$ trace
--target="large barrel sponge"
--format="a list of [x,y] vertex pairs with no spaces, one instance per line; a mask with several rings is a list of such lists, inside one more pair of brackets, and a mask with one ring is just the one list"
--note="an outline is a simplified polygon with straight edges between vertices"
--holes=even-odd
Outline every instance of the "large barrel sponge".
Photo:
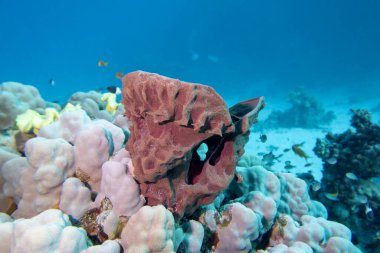
[[28,85],[24,85],[20,83],[14,82],[5,82],[0,84],[0,130],[4,130],[9,128],[13,126],[16,118],[18,114],[22,113],[28,109],[32,109],[40,113],[44,114],[45,102],[41,97],[38,91],[35,87]]
[[[204,85],[188,83],[154,74],[140,71],[127,74],[123,79],[122,102],[125,108],[125,114],[131,124],[130,128],[131,132],[126,148],[130,153],[134,168],[131,172],[140,184],[140,188],[149,205],[163,204],[180,217],[185,214],[190,215],[199,205],[211,203],[219,192],[225,189],[233,177],[237,159],[244,153],[244,144],[248,141],[249,127],[256,119],[258,112],[263,106],[263,99],[259,98],[240,103],[228,109],[222,98],[210,87]],[[207,145],[206,157],[202,160],[196,151],[203,144]]]

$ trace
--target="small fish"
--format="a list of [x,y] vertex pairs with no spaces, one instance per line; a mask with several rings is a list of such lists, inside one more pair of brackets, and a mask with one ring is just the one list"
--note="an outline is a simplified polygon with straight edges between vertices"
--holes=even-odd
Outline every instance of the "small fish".
[[373,177],[369,179],[369,181],[377,185],[380,185],[380,177]]
[[368,203],[366,205],[365,212],[366,216],[369,221],[373,221],[374,219],[374,213],[372,209]]
[[296,166],[289,164],[287,166],[286,164],[284,168],[287,170],[290,170],[296,167]]
[[55,81],[52,77],[49,81],[49,85],[53,87],[55,86]]
[[291,161],[287,160],[286,162],[285,160],[285,165],[290,165],[291,163]]
[[59,100],[56,100],[52,101],[52,103],[54,103],[59,104]]
[[265,134],[261,134],[260,136],[260,140],[263,144],[264,143],[267,141],[267,135]]
[[263,156],[267,153],[261,152],[260,152],[256,155]]
[[113,86],[109,86],[105,89],[109,90],[107,91],[114,94],[121,94],[121,91],[119,87]]
[[330,200],[334,201],[338,201],[339,200],[338,197],[339,193],[337,192],[335,193],[324,193],[325,197]]
[[307,160],[309,157],[306,153],[301,147],[304,143],[305,142],[298,144],[294,144],[292,147],[293,152],[300,157],[305,159],[307,162]]
[[331,165],[333,165],[337,163],[337,159],[335,157],[331,157],[327,159],[326,162]]
[[279,156],[276,157],[273,153],[272,151],[264,155],[262,160],[265,162],[271,162],[275,160],[278,160]]
[[313,165],[313,163],[307,163],[303,166],[305,167],[309,167]]
[[103,60],[99,60],[98,63],[98,67],[107,67],[109,63]]
[[116,72],[116,75],[115,73],[116,78],[121,79],[123,78],[124,74],[123,72]]
[[290,150],[290,148],[287,148],[282,151],[284,152],[289,152]]
[[314,181],[311,185],[312,190],[315,192],[321,189],[321,183],[317,181]]
[[348,172],[344,175],[349,179],[355,181],[357,181],[359,179],[354,173]]
[[297,177],[298,177],[306,181],[310,181],[311,182],[316,181],[313,176],[311,172],[307,172],[309,173],[296,173]]

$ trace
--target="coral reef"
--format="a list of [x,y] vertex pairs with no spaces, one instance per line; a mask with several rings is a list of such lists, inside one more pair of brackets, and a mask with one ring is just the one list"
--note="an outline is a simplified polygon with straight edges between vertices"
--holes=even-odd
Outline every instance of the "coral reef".
[[[360,252],[360,250],[351,243],[351,232],[347,227],[336,222],[327,221],[327,211],[321,203],[310,199],[306,185],[303,181],[288,173],[281,173],[275,174],[258,165],[251,167],[237,167],[236,172],[240,174],[243,179],[233,181],[214,204],[202,207],[198,214],[200,222],[207,228],[205,238],[215,238],[209,242],[204,242],[205,245],[212,243],[208,247],[215,248],[215,252],[249,252],[253,250],[267,249],[257,252],[287,252],[281,251],[290,247],[297,248],[295,252],[351,252]],[[339,245],[335,245],[342,251],[329,251],[334,243],[329,241],[339,237]],[[345,247],[349,251],[344,251]]]
[[[262,97],[246,101],[228,108],[216,92],[208,86],[187,83],[145,72],[134,72],[123,77],[123,107],[112,97],[107,120],[101,119],[101,115],[83,110],[83,103],[96,104],[95,110],[103,110],[101,98],[97,93],[92,102],[77,102],[75,106],[68,104],[64,109],[56,108],[60,118],[41,127],[36,135],[17,136],[20,130],[7,129],[2,136],[0,151],[0,245],[2,253],[18,252],[22,253],[39,252],[95,253],[102,252],[116,253],[125,252],[192,252],[240,252],[361,252],[351,241],[351,231],[344,225],[327,220],[326,208],[309,196],[307,184],[292,174],[271,172],[262,167],[262,161],[252,154],[243,155],[250,128],[264,104]],[[376,129],[370,124],[355,120],[355,126],[361,129]],[[367,192],[371,205],[374,205],[371,195]],[[359,179],[360,183],[373,181]]]
[[[377,218],[380,214],[380,189],[378,180],[380,176],[380,126],[371,122],[370,113],[366,110],[351,110],[353,114],[351,121],[351,125],[355,130],[350,129],[340,134],[336,134],[328,133],[324,139],[318,139],[314,151],[324,162],[324,172],[322,180],[323,189],[316,197],[325,204],[329,211],[331,219],[341,222],[352,228],[358,241],[370,252],[374,252],[379,250],[378,241],[375,236],[380,227],[380,223]],[[329,197],[331,193],[335,193],[336,199]],[[364,223],[368,229],[362,230]]]
[[[351,238],[351,233],[349,229],[343,225],[332,221],[328,221],[321,217],[317,218],[306,215],[302,216],[300,224],[296,222],[288,215],[282,215],[276,223],[273,229],[269,244],[270,244],[268,251],[258,251],[262,253],[269,252],[273,253],[276,252],[283,252],[284,249],[288,249],[284,252],[319,252],[327,253],[332,252],[347,252],[358,253],[362,252],[350,242]],[[294,251],[290,251],[288,247],[295,247]]]
[[267,128],[269,127],[274,128],[280,127],[287,128],[297,127],[304,128],[318,128],[330,124],[336,117],[333,111],[328,111],[326,113],[321,104],[313,97],[306,94],[302,88],[298,88],[289,94],[287,99],[291,106],[287,109],[283,111],[279,110],[274,110],[268,117],[265,121],[263,125]]

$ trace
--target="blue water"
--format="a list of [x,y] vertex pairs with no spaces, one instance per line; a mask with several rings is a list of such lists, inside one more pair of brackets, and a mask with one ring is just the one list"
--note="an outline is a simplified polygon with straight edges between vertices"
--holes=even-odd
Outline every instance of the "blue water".
[[[63,101],[72,93],[79,90],[84,91],[112,85],[120,85],[120,80],[114,77],[117,70],[125,73],[139,69],[154,72],[188,81],[208,84],[214,87],[223,97],[244,99],[260,95],[283,96],[299,84],[316,93],[336,92],[337,96],[345,94],[372,98],[380,94],[379,82],[380,78],[380,1],[372,0],[318,0],[313,1],[297,0],[289,1],[219,0],[127,1],[123,0],[101,1],[96,0],[64,1],[39,0],[35,1],[0,0],[0,81],[16,81],[37,86],[45,99]],[[98,68],[97,62],[101,59],[110,63],[108,68]],[[49,78],[55,78],[55,87],[49,85]]]

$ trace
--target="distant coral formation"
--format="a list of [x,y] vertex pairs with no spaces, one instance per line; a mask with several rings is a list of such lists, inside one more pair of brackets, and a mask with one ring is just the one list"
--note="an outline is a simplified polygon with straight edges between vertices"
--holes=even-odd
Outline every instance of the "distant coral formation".
[[[359,241],[371,252],[376,252],[380,250],[375,234],[380,230],[380,223],[378,218],[380,214],[380,188],[379,184],[380,174],[380,126],[371,122],[371,114],[366,110],[351,110],[353,114],[351,121],[351,125],[355,130],[350,129],[340,134],[336,134],[328,133],[324,139],[318,139],[314,151],[324,162],[324,172],[322,180],[323,190],[324,194],[319,194],[319,198],[327,207],[330,211],[330,217],[351,227],[356,234]],[[332,200],[326,197],[326,193],[333,193],[337,194],[337,200]],[[366,231],[362,230],[364,224],[368,224]]]
[[298,88],[289,94],[287,99],[291,106],[285,110],[274,110],[268,117],[264,123],[265,127],[270,127],[274,128],[279,127],[289,128],[293,127],[308,128],[317,128],[328,125],[335,119],[335,115],[333,111],[325,111],[320,103],[313,97],[305,93],[305,92],[302,88]]

